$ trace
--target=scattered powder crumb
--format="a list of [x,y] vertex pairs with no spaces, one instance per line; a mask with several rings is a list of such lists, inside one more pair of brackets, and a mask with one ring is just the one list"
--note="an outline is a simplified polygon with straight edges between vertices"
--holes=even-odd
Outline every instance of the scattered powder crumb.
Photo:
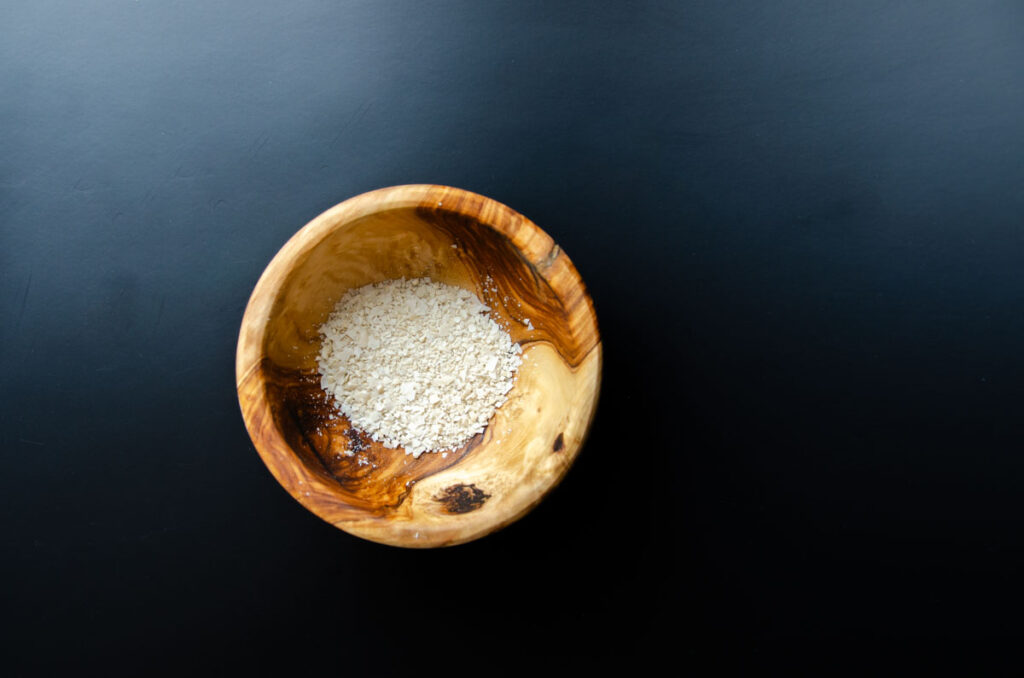
[[[338,410],[373,439],[391,447],[402,447],[416,458],[424,452],[457,449],[474,435],[483,431],[495,410],[505,402],[521,361],[522,348],[488,315],[489,308],[467,290],[422,278],[392,280],[351,290],[341,299],[321,329],[322,343],[318,359],[322,388],[336,399]],[[360,458],[359,465],[370,463]]]

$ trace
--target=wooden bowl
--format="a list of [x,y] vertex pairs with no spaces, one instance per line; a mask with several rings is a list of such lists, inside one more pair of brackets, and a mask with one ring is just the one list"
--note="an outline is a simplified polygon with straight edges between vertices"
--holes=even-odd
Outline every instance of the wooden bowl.
[[[431,547],[456,544],[479,538],[523,516],[557,485],[578,454],[593,417],[601,378],[602,348],[592,302],[571,260],[545,232],[521,215],[494,200],[459,189],[432,185],[411,185],[386,188],[359,195],[329,209],[297,232],[271,261],[253,291],[242,321],[236,358],[237,391],[245,424],[261,458],[281,485],[310,511],[345,531],[373,541],[404,547]],[[320,388],[316,360],[320,345],[319,328],[346,290],[383,280],[424,276],[471,290],[489,306],[523,349],[523,359],[513,389],[484,432],[455,452],[423,454],[419,459],[370,440],[342,418],[329,419],[330,399]]]

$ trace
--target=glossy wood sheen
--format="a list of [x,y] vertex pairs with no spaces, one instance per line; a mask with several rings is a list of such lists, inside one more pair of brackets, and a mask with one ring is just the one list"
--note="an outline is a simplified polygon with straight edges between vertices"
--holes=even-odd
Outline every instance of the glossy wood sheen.
[[[580,451],[594,412],[600,384],[602,350],[593,305],[571,261],[546,233],[520,214],[486,197],[445,186],[409,185],[382,189],[351,198],[318,216],[297,233],[272,260],[253,291],[243,319],[237,348],[236,375],[241,412],[257,450],[278,481],[309,510],[345,531],[367,539],[398,546],[429,547],[455,544],[478,538],[521,517],[559,482]],[[525,352],[514,388],[485,431],[451,454],[423,454],[419,459],[367,439],[343,419],[329,419],[329,399],[320,388],[316,365],[320,326],[345,290],[402,276],[430,278],[470,289],[489,305]]]

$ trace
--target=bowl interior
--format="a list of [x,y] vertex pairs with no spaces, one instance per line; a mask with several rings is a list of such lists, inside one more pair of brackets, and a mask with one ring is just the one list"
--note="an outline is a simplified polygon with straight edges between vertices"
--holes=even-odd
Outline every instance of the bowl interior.
[[[516,519],[554,485],[574,458],[592,414],[601,359],[593,311],[571,264],[547,235],[508,208],[480,196],[449,190],[438,195],[428,191],[416,200],[382,201],[372,209],[330,210],[309,225],[277,257],[265,277],[284,255],[258,322],[258,362],[246,377],[255,381],[253,397],[264,412],[253,435],[262,456],[285,487],[315,513],[346,530],[379,541],[419,547],[466,540],[467,535]],[[329,397],[320,388],[316,360],[320,345],[319,329],[340,297],[351,288],[398,277],[426,277],[474,291],[523,349],[523,361],[510,396],[485,431],[454,452],[424,454],[418,459],[369,439],[334,412]],[[581,298],[589,312],[589,323],[578,319]],[[572,273],[573,285],[562,281],[559,273]],[[240,340],[240,398],[243,365]],[[584,366],[596,352],[596,365]]]

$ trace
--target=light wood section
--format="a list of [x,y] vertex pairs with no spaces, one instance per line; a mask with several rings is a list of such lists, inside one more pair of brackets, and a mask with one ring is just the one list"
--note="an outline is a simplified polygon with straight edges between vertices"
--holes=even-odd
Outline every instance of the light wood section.
[[[321,214],[299,231],[274,257],[257,284],[243,317],[236,358],[238,396],[246,425],[261,458],[285,489],[312,512],[347,532],[378,542],[404,547],[430,547],[456,544],[478,538],[523,516],[559,482],[580,451],[596,407],[601,375],[601,344],[592,302],[572,263],[548,235],[522,215],[483,196],[444,186],[410,185],[382,189],[354,197]],[[319,349],[319,328],[345,290],[391,278],[424,276],[471,290],[493,309],[494,315],[523,347],[523,362],[512,391],[485,431],[448,456],[430,452],[417,459],[369,440],[342,419],[328,419],[329,398],[320,388],[315,359]]]

